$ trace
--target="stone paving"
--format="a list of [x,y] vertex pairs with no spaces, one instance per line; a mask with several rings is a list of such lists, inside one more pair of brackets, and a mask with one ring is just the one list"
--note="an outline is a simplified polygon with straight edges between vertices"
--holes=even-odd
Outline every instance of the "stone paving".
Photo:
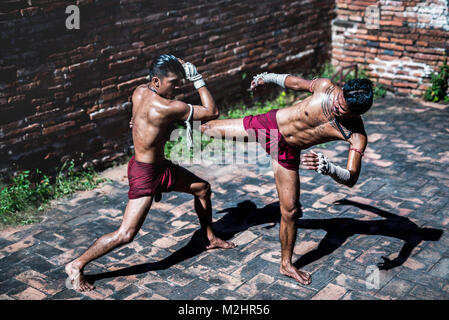
[[[89,264],[84,271],[97,288],[93,292],[81,293],[66,288],[64,265],[79,255],[99,237],[118,228],[127,199],[126,164],[105,171],[102,175],[112,180],[93,191],[81,192],[69,199],[57,202],[41,223],[23,227],[6,229],[0,232],[0,299],[187,299],[269,299],[273,300],[326,299],[449,299],[449,148],[449,107],[402,98],[390,98],[376,101],[370,112],[364,117],[369,140],[358,184],[352,188],[338,185],[329,178],[300,168],[302,217],[298,221],[298,236],[295,249],[295,265],[312,273],[313,281],[309,286],[302,286],[279,273],[280,250],[279,235],[279,205],[271,167],[267,161],[262,165],[190,165],[185,167],[211,183],[213,194],[213,210],[214,228],[219,235],[236,243],[238,247],[232,250],[203,251],[196,242],[199,226],[190,195],[178,193],[164,194],[161,202],[154,204],[134,241]],[[338,163],[346,163],[347,143],[335,142],[319,150]]]

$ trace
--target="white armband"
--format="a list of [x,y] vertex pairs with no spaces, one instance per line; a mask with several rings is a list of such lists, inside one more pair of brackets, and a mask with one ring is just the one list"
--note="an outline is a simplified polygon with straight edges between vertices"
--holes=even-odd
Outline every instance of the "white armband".
[[195,89],[197,90],[206,85],[206,84],[202,77],[201,78],[195,81],[194,84]]
[[319,162],[317,172],[322,174],[331,176],[335,181],[342,184],[346,184],[350,179],[350,172],[346,169],[344,169],[328,160],[327,157],[320,153],[318,153],[318,158]]
[[190,112],[188,118],[185,122],[186,126],[187,145],[190,148],[194,147],[193,146],[193,133],[192,129],[191,124],[190,122],[193,114],[193,106],[190,104],[187,105],[190,107]]

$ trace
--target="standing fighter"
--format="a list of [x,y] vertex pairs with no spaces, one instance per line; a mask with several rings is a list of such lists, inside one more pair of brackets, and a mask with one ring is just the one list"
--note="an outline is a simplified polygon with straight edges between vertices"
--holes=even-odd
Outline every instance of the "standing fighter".
[[306,169],[313,170],[331,177],[338,183],[351,187],[357,182],[361,167],[361,160],[367,144],[367,139],[361,115],[371,107],[373,99],[372,84],[368,79],[355,79],[348,82],[341,88],[335,85],[328,79],[315,79],[311,81],[287,74],[277,74],[265,72],[254,77],[251,83],[251,90],[266,83],[274,83],[293,90],[309,90],[313,95],[289,107],[278,110],[272,110],[265,114],[237,119],[214,120],[202,125],[201,130],[209,136],[227,138],[262,138],[265,149],[275,161],[272,162],[276,186],[280,202],[281,217],[280,226],[281,258],[280,272],[305,285],[311,284],[311,274],[297,270],[292,263],[292,256],[297,233],[296,222],[299,211],[300,182],[298,173],[301,149],[306,149],[315,145],[334,140],[344,140],[350,144],[346,169],[335,164],[321,154],[312,151],[303,156],[302,164]]
[[[204,234],[205,245],[206,249],[219,248],[232,248],[236,246],[232,243],[225,241],[215,236],[212,227],[211,191],[209,183],[196,176],[184,168],[174,164],[164,158],[164,146],[174,128],[174,122],[186,120],[186,124],[193,120],[201,120],[205,121],[215,119],[219,116],[219,112],[211,95],[205,85],[204,81],[194,65],[176,58],[172,55],[162,55],[153,61],[149,71],[150,83],[136,88],[132,97],[132,131],[135,154],[128,162],[129,200],[125,210],[122,223],[118,230],[102,236],[83,254],[65,267],[66,272],[74,289],[78,291],[88,291],[94,289],[93,285],[87,282],[83,274],[84,267],[90,262],[106,254],[115,248],[131,242],[140,229],[151,206],[153,200],[159,201],[163,192],[175,191],[189,193],[194,196],[194,207]],[[200,96],[202,105],[190,105],[181,101],[173,100],[183,77],[193,82]]]

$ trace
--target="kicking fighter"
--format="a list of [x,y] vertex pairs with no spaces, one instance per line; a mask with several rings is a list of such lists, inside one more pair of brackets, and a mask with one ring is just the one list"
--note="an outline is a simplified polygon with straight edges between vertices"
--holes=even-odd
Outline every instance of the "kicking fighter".
[[[212,228],[211,190],[209,183],[203,180],[187,170],[175,164],[164,158],[164,146],[177,121],[186,121],[187,125],[193,120],[205,121],[215,119],[220,115],[213,98],[208,90],[202,77],[197,71],[195,66],[189,62],[185,63],[172,55],[161,55],[152,62],[149,72],[150,83],[135,88],[132,97],[132,132],[135,154],[128,162],[129,200],[125,210],[122,223],[118,230],[102,236],[84,253],[77,259],[66,265],[65,270],[73,288],[78,291],[88,291],[94,289],[93,285],[87,282],[83,274],[84,267],[90,262],[106,254],[115,248],[131,242],[140,229],[152,204],[153,198],[157,203],[161,198],[161,193],[173,191],[188,193],[194,195],[194,205],[204,236],[205,249],[222,248],[228,249],[236,246],[232,243],[222,240],[215,235]],[[200,96],[202,105],[190,105],[181,101],[173,100],[184,77],[188,80],[192,81]]]
[[212,137],[235,138],[246,141],[250,137],[258,139],[273,159],[272,163],[277,191],[279,196],[281,215],[280,228],[281,258],[280,273],[293,278],[300,283],[306,285],[311,284],[311,275],[294,267],[292,257],[297,231],[296,222],[299,212],[300,181],[298,171],[300,163],[300,151],[312,146],[334,140],[343,140],[349,143],[348,157],[346,169],[335,164],[321,154],[311,151],[303,156],[302,163],[304,168],[328,175],[338,183],[351,187],[357,182],[361,168],[361,160],[367,143],[367,139],[361,115],[371,107],[373,99],[372,82],[366,79],[354,79],[348,82],[341,88],[325,78],[315,79],[311,81],[287,74],[277,74],[265,72],[254,77],[251,83],[251,90],[267,83],[274,83],[288,89],[310,91],[313,95],[291,106],[278,110],[272,110],[265,114],[237,119],[214,120],[202,125],[202,132]]

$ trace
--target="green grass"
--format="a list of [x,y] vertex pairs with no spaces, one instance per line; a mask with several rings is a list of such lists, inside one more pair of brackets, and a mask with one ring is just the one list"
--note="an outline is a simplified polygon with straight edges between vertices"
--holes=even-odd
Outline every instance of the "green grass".
[[1,188],[0,195],[0,226],[24,225],[36,222],[38,219],[38,213],[44,210],[48,205],[51,200],[62,198],[81,190],[91,190],[107,179],[99,178],[97,173],[92,169],[88,169],[83,171],[77,171],[73,160],[65,163],[53,179],[43,173],[38,169],[34,172],[27,170],[20,172],[12,179],[12,183]]
[[253,104],[255,105],[249,108],[244,104],[240,104],[236,106],[230,108],[225,115],[221,115],[219,119],[231,119],[242,118],[249,115],[253,115],[262,114],[274,109],[278,109],[283,108],[290,104],[295,99],[290,95],[289,95],[283,90],[276,99],[272,100],[268,100],[263,103],[258,101]]

